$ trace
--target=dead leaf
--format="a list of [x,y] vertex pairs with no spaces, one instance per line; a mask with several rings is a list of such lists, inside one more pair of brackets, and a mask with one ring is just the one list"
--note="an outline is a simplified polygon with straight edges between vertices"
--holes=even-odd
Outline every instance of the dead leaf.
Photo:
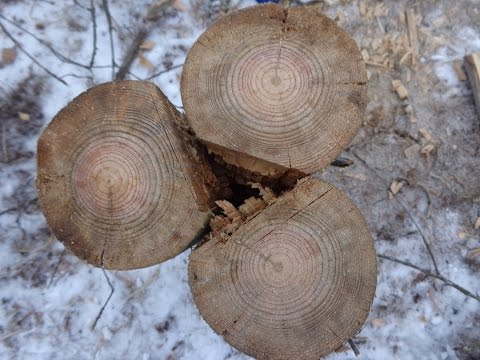
[[17,53],[15,48],[3,48],[2,51],[2,63],[6,65],[13,63],[15,61]]
[[138,55],[139,63],[140,65],[146,68],[151,71],[153,71],[155,68],[155,66],[147,59],[141,54]]
[[141,44],[139,48],[142,50],[149,51],[153,49],[155,47],[156,43],[150,40],[146,40]]

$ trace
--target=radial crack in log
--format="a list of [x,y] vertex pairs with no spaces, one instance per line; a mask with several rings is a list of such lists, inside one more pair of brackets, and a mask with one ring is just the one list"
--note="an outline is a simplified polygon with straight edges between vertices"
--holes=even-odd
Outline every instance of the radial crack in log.
[[278,5],[270,4],[245,9],[231,13],[221,19],[207,30],[192,47],[185,62],[181,84],[181,92],[186,114],[196,135],[213,152],[223,157],[224,161],[267,176],[273,173],[281,174],[290,168],[305,173],[312,173],[331,163],[352,140],[363,120],[367,99],[367,76],[361,53],[352,38],[332,20],[315,11],[301,7],[287,10]]
[[215,179],[199,150],[195,148],[193,137],[181,128],[184,120],[155,85],[147,82],[123,81],[99,85],[80,95],[58,113],[42,134],[38,143],[38,167],[37,188],[41,204],[48,223],[54,234],[73,253],[91,264],[109,269],[131,269],[153,265],[181,253],[208,224],[214,199],[207,188],[215,188]]
[[374,244],[366,223],[360,212],[347,196],[329,184],[313,178],[305,178],[291,191],[284,194],[270,203],[265,209],[251,216],[229,233],[221,232],[199,246],[191,253],[189,264],[189,281],[195,302],[200,312],[209,325],[229,343],[240,351],[259,359],[317,359],[337,349],[360,330],[368,315],[374,296],[376,284],[376,260]]

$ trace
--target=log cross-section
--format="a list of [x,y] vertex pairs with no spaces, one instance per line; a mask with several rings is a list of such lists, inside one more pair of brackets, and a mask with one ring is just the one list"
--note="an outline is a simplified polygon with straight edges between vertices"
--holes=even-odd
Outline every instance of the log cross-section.
[[206,144],[210,151],[222,156],[226,162],[265,175],[285,172],[292,169],[307,173],[312,173],[331,163],[351,141],[362,123],[367,100],[367,76],[361,53],[352,38],[332,20],[316,11],[303,7],[286,9],[278,5],[270,4],[236,11],[219,20],[202,35],[192,47],[185,62],[181,85],[182,98],[188,119],[198,138]]
[[292,191],[285,194],[259,214],[254,215],[229,236],[217,236],[199,246],[191,253],[189,261],[189,281],[195,302],[202,316],[213,329],[235,348],[258,359],[317,359],[339,348],[359,331],[367,318],[374,296],[376,284],[376,258],[373,240],[363,217],[360,212],[347,196],[329,184],[313,178],[308,178],[301,181]]
[[170,258],[182,252],[195,237],[208,224],[210,201],[206,177],[211,172],[186,141],[180,130],[181,116],[154,84],[147,82],[123,81],[99,85],[80,95],[58,113],[42,134],[38,142],[38,166],[37,187],[41,204],[48,223],[54,234],[73,253],[93,265],[113,269],[131,269],[153,265]]

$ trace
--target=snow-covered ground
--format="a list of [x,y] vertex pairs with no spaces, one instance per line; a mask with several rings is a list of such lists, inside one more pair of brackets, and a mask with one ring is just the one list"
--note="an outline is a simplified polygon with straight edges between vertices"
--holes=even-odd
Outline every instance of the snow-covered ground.
[[[91,267],[64,251],[63,246],[51,237],[38,205],[34,186],[36,141],[41,130],[56,113],[78,94],[95,84],[112,80],[112,40],[115,63],[120,65],[141,25],[151,27],[145,48],[133,63],[127,78],[151,80],[161,88],[173,104],[180,107],[179,80],[186,53],[201,32],[228,5],[249,6],[255,1],[175,0],[157,12],[155,22],[144,20],[152,1],[109,0],[112,20],[111,40],[104,4],[102,0],[52,1],[7,0],[0,3],[0,187],[0,359],[247,359],[211,330],[200,316],[193,302],[187,283],[187,252],[166,263],[145,269],[125,272],[108,271],[115,292],[92,331],[95,319],[110,293],[110,287],[101,269]],[[345,169],[331,168],[323,174],[325,178],[348,193],[363,211],[374,236],[378,253],[404,260],[433,272],[432,262],[424,243],[429,243],[441,274],[474,294],[480,292],[480,258],[466,260],[470,251],[480,247],[480,230],[473,225],[480,216],[480,116],[475,111],[469,83],[460,78],[457,62],[467,53],[480,50],[480,3],[472,1],[447,2],[414,7],[417,17],[421,52],[417,69],[401,68],[395,52],[396,33],[406,35],[405,19],[401,20],[407,1],[365,2],[346,2],[329,0],[320,5],[326,13],[344,26],[371,56],[370,64],[379,63],[375,55],[385,45],[387,54],[383,59],[393,58],[394,67],[369,65],[371,99],[365,125],[346,154],[355,164]],[[480,359],[480,302],[439,280],[435,280],[408,266],[382,259],[379,263],[378,288],[370,318],[355,340],[361,352],[359,359]],[[424,128],[433,134],[434,158],[419,157],[405,158],[403,151],[413,143],[423,147],[428,141],[419,130]],[[401,78],[411,94],[408,102],[400,102],[389,86],[392,78]],[[389,197],[388,189],[393,180],[403,183],[396,197]],[[329,359],[353,359],[356,355],[349,351],[330,355]],[[394,34],[389,47],[382,42],[389,33]],[[374,14],[365,21],[371,8]],[[406,107],[412,105],[414,116]]]

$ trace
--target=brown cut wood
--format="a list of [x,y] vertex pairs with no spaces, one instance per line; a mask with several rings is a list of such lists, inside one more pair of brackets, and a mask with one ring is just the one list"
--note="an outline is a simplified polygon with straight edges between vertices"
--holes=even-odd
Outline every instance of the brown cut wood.
[[475,53],[465,56],[465,66],[467,73],[471,86],[479,116],[480,116],[480,53]]
[[185,61],[181,84],[182,99],[188,119],[196,135],[213,152],[222,156],[224,161],[251,171],[271,176],[294,169],[305,174],[315,172],[331,163],[351,141],[362,123],[367,101],[367,79],[364,61],[357,46],[350,36],[333,21],[315,10],[304,7],[286,9],[273,3],[235,11],[220,19],[203,34],[192,47]]
[[207,226],[210,216],[209,209],[213,202],[206,187],[211,184],[213,176],[199,154],[181,129],[182,117],[153,83],[139,81],[121,81],[99,85],[81,94],[58,113],[42,134],[38,142],[38,165],[37,188],[39,199],[48,223],[55,236],[74,254],[93,265],[110,269],[132,269],[153,265],[179,254]]
[[376,257],[374,243],[362,214],[346,195],[329,184],[314,178],[305,178],[292,190],[279,198],[263,211],[252,216],[232,233],[231,229],[206,241],[191,253],[189,261],[189,281],[195,303],[206,322],[231,345],[241,351],[258,359],[317,359],[339,348],[359,332],[367,317],[375,294],[376,282]]

